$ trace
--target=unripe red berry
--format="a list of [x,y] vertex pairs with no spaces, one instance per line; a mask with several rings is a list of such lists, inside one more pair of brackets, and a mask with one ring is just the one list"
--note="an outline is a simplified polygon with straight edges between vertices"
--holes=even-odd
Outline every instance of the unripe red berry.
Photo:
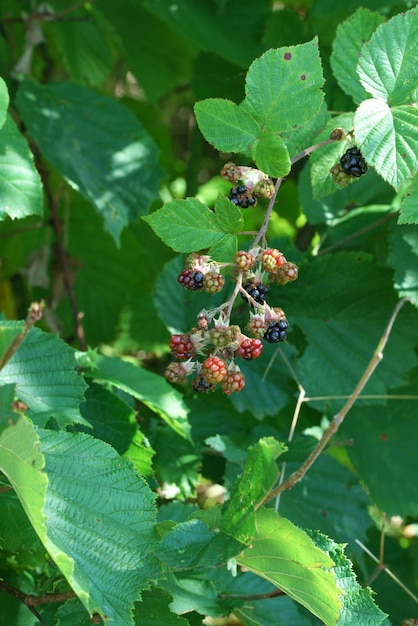
[[259,357],[263,349],[263,345],[261,340],[256,338],[245,338],[240,344],[238,349],[238,353],[243,359],[247,360],[251,360]]
[[230,371],[222,382],[222,389],[224,394],[230,395],[235,392],[239,392],[244,388],[245,384],[245,378],[243,372],[239,371]]
[[253,315],[250,319],[245,328],[256,338],[261,339],[263,338],[268,325],[267,323],[261,315]]
[[220,382],[225,378],[227,374],[227,370],[226,365],[224,361],[218,357],[214,356],[211,356],[206,358],[202,365],[201,376],[210,384],[214,385]]
[[171,383],[180,383],[184,381],[187,375],[187,371],[181,363],[173,362],[167,366],[164,374],[165,378]]
[[239,250],[234,257],[234,263],[237,268],[242,271],[246,271],[250,270],[254,267],[256,262],[256,258],[249,252],[244,250]]
[[169,345],[172,352],[174,356],[180,360],[185,360],[195,356],[195,347],[188,334],[175,334],[171,337]]
[[286,259],[282,253],[278,250],[274,248],[267,248],[262,254],[261,261],[263,269],[268,272],[272,272],[281,267],[286,263]]

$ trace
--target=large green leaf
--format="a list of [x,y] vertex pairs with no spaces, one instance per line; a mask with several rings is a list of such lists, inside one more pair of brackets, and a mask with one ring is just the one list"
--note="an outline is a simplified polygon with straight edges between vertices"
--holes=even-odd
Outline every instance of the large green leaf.
[[172,599],[170,595],[162,589],[158,588],[153,588],[143,593],[141,601],[135,604],[134,619],[136,626],[189,626],[189,621],[185,618],[177,615],[170,610],[170,604]]
[[338,26],[330,60],[331,66],[339,84],[345,92],[353,97],[354,102],[358,104],[368,97],[367,92],[361,84],[358,76],[356,72],[356,67],[362,47],[369,39],[378,26],[384,22],[383,16],[376,12],[372,12],[368,9],[361,7],[345,21]]
[[81,365],[85,368],[86,374],[96,380],[109,383],[138,399],[155,412],[178,434],[185,438],[190,438],[190,428],[187,418],[187,409],[183,402],[181,394],[174,389],[163,377],[116,357],[102,356],[96,353],[90,352],[88,354],[79,353],[78,357]]
[[370,41],[362,47],[357,69],[360,80],[366,91],[376,98],[382,99],[394,106],[416,101],[418,90],[418,67],[416,61],[418,53],[418,15],[415,9],[408,12],[403,12],[393,18],[388,22],[378,27]]
[[[351,394],[371,358],[397,301],[397,295],[392,286],[392,272],[382,267],[373,266],[363,253],[339,253],[316,258],[311,266],[301,266],[298,280],[290,288],[284,287],[281,303],[293,328],[295,324],[310,342],[295,366],[300,381],[311,397],[320,396],[319,406],[331,409],[341,408],[343,401],[326,400],[327,396]],[[385,357],[367,384],[365,393],[383,395],[392,387],[403,383],[409,369],[416,364],[414,329],[417,323],[416,313],[412,307],[404,307],[392,331],[392,335],[385,349]]]
[[261,509],[255,515],[256,534],[248,548],[236,559],[238,564],[267,579],[322,620],[328,626],[335,626],[341,608],[340,593],[332,569],[334,562],[327,554],[317,547],[309,536],[286,519],[281,517],[271,509]]
[[416,496],[415,466],[416,456],[414,445],[418,436],[416,416],[416,401],[407,398],[417,387],[416,376],[411,385],[396,390],[396,395],[405,395],[406,400],[389,400],[386,406],[353,407],[343,427],[343,435],[353,439],[354,443],[347,451],[361,479],[366,486],[371,498],[379,508],[389,516],[398,515],[404,518],[409,516],[414,517],[418,516],[418,502]]
[[30,215],[43,215],[43,195],[40,177],[34,165],[33,156],[24,138],[17,128],[12,118],[8,115],[0,131],[0,143],[2,147],[0,154],[0,219],[4,219],[7,215],[13,219],[20,219]]
[[[74,422],[88,424],[81,415],[79,407],[84,398],[84,393],[86,385],[83,379],[76,371],[77,363],[72,349],[56,336],[43,332],[37,328],[32,328],[18,349],[2,370],[2,382],[6,384],[15,383],[17,396],[28,406],[28,414],[37,425],[44,426],[52,416],[62,429]],[[14,326],[14,322],[2,322],[2,326],[6,328],[10,325]]]
[[111,447],[84,434],[74,434],[61,431],[34,431],[32,426],[23,420],[16,426],[10,427],[2,436],[3,469],[16,491],[34,527],[49,553],[89,612],[97,611],[103,618],[106,614],[115,625],[126,626],[133,623],[131,612],[134,600],[138,598],[140,590],[147,586],[150,570],[155,514],[154,495],[145,482],[137,476],[129,462],[121,458]]
[[318,42],[316,38],[309,43],[269,50],[253,62],[248,71],[246,79],[246,100],[248,107],[254,118],[264,129],[274,132],[283,132],[303,125],[319,111],[324,95],[321,89],[324,81],[318,47]]
[[252,156],[259,169],[268,175],[277,178],[282,178],[288,174],[291,168],[291,164],[289,154],[287,148],[280,137],[275,132],[267,131],[261,135],[261,137],[254,142],[252,149]]
[[[111,30],[112,43],[117,45],[123,56],[127,65],[152,101],[156,101],[178,84],[183,84],[191,78],[193,57],[197,54],[195,46],[177,31],[173,31],[171,22],[166,25],[159,14],[154,15],[144,7],[142,2],[135,0],[125,0],[123,10],[112,0],[103,0],[92,5],[93,14],[99,15],[98,24],[103,27],[103,16]],[[163,40],[164,46],[160,45]]]
[[158,186],[162,173],[157,161],[158,151],[154,142],[135,116],[119,103],[84,87],[68,83],[57,83],[50,85],[41,85],[25,80],[19,87],[17,100],[20,111],[32,138],[37,141],[44,155],[61,174],[69,181],[71,185],[91,201],[103,218],[106,229],[118,244],[121,230],[139,216],[147,213],[151,202],[158,197]]
[[[270,11],[270,3],[265,0],[260,0],[252,5],[250,10],[243,10],[242,0],[231,0],[222,3],[220,7],[215,7],[211,0],[179,0],[174,6],[169,4],[164,0],[146,0],[146,4],[154,14],[165,21],[176,32],[190,41],[200,49],[213,52],[225,59],[244,68],[262,51],[260,40],[261,34]],[[237,36],[231,35],[231,24]]]
[[6,84],[0,76],[0,129],[6,121],[7,115],[7,111],[9,103],[9,97],[7,88]]
[[418,169],[418,111],[415,105],[400,105],[392,108],[382,99],[373,98],[365,100],[357,109],[354,119],[354,129],[356,138],[360,145],[364,156],[369,164],[374,166],[379,174],[397,190],[405,180],[414,177]]

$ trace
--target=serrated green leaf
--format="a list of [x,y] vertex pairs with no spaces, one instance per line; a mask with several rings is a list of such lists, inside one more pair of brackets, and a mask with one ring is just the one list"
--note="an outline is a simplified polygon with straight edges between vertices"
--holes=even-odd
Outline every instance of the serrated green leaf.
[[5,428],[17,420],[18,414],[12,410],[12,404],[15,398],[15,385],[13,384],[0,385],[0,432]]
[[9,103],[9,97],[7,88],[6,84],[0,76],[0,130],[5,123],[7,116],[7,111]]
[[362,588],[357,581],[354,574],[351,563],[345,555],[343,550],[344,545],[337,544],[330,538],[316,531],[308,531],[308,533],[317,547],[329,556],[334,562],[334,566],[332,569],[336,583],[341,591],[340,599],[342,604],[337,623],[340,626],[350,626],[356,624],[360,624],[366,626],[379,626],[384,620],[386,616],[375,604],[373,599],[371,590],[368,588]]
[[239,106],[229,100],[212,98],[196,103],[194,109],[199,128],[206,140],[219,150],[226,152],[244,152],[248,150],[254,142],[259,131],[258,125],[248,112],[245,107]]
[[[17,351],[2,369],[2,379],[4,383],[15,383],[17,396],[29,407],[27,413],[37,425],[44,426],[51,417],[55,419],[60,428],[64,428],[68,425],[74,423],[88,424],[80,414],[79,406],[84,399],[84,393],[86,385],[83,379],[76,371],[77,364],[73,349],[67,345],[56,336],[43,332],[37,328],[32,328],[19,347]],[[2,322],[2,326],[6,327],[14,322]]]
[[[348,453],[358,474],[366,486],[371,498],[381,510],[389,516],[398,515],[404,518],[410,516],[415,518],[418,514],[418,502],[416,496],[416,483],[413,478],[415,457],[414,446],[418,433],[415,416],[416,401],[407,398],[400,402],[388,401],[388,406],[373,406],[353,408],[343,428],[343,433],[354,440],[354,446],[348,449]],[[408,396],[416,385],[406,386],[396,390],[397,394]],[[388,485],[393,486],[389,490]]]
[[271,509],[260,509],[255,515],[256,535],[247,549],[235,559],[238,563],[271,582],[318,617],[328,626],[335,626],[341,606],[340,592],[331,569],[334,564],[333,560],[324,552],[318,548],[306,533],[292,524],[289,520],[282,518]]
[[354,129],[356,138],[360,145],[363,155],[368,163],[376,168],[378,173],[397,190],[404,181],[415,176],[418,169],[418,111],[415,106],[405,105],[392,108],[382,99],[367,99],[359,106],[354,116]]
[[287,175],[291,168],[289,153],[281,138],[275,132],[265,132],[254,143],[252,147],[252,156],[258,168],[269,176],[276,178],[281,178]]
[[144,476],[152,475],[152,458],[155,453],[145,437],[140,431],[135,419],[135,411],[119,397],[103,386],[92,383],[85,393],[85,401],[81,407],[81,413],[91,426],[93,430],[82,429],[87,433],[111,445],[118,453],[131,461],[138,473]]
[[395,273],[394,275],[395,279],[394,285],[400,296],[411,298],[417,307],[418,301],[418,275],[417,271],[418,263],[418,228],[415,226],[400,226],[391,233],[390,242],[391,248],[390,261]]
[[[368,257],[361,253],[341,253],[316,257],[314,265],[301,267],[298,280],[288,289],[282,289],[281,305],[286,312],[290,327],[288,341],[292,341],[291,332],[302,332],[309,340],[309,344],[295,366],[299,378],[311,397],[320,396],[319,406],[332,410],[341,408],[343,401],[325,400],[330,393],[344,395],[351,393],[370,360],[397,301],[397,295],[392,286],[392,272],[384,268],[372,265]],[[411,348],[415,343],[414,330],[416,313],[412,307],[404,307],[398,317],[385,351],[385,357],[367,384],[364,393],[380,395],[387,393],[389,387],[402,384],[409,369],[416,364],[416,356]]]
[[109,357],[96,354],[90,357],[84,353],[79,353],[79,361],[86,369],[88,375],[99,381],[105,381],[126,392],[142,402],[161,417],[177,434],[186,439],[190,439],[190,426],[187,419],[188,411],[183,402],[181,394],[174,389],[163,377],[116,357]]
[[158,185],[162,175],[158,160],[158,150],[153,140],[132,112],[116,101],[74,83],[58,83],[43,85],[24,80],[20,85],[17,98],[19,109],[32,138],[36,140],[45,156],[73,187],[91,201],[104,220],[105,228],[118,244],[123,228],[147,212],[152,201],[158,197]]
[[408,189],[405,195],[401,204],[400,210],[400,214],[398,220],[398,224],[418,224],[418,190],[417,177],[415,177],[413,181],[409,184]]
[[248,542],[255,533],[255,509],[260,506],[264,498],[276,483],[279,475],[276,459],[287,450],[287,446],[271,437],[261,438],[258,443],[249,447],[246,462],[242,474],[232,486],[230,499],[224,508],[224,513],[222,519],[222,529],[227,533],[244,542]]
[[23,331],[25,327],[25,321],[10,321],[6,322],[0,319],[0,360],[3,358],[7,349],[10,348],[13,342]]
[[330,112],[329,114],[325,101],[321,107],[318,113],[305,124],[299,128],[282,134],[281,135],[291,158],[305,150],[309,146],[314,144],[318,135],[324,128],[330,120]]
[[357,70],[361,82],[368,93],[377,98],[382,99],[394,106],[414,102],[418,92],[418,67],[416,61],[418,53],[418,13],[414,9],[395,16],[388,22],[378,27],[369,43],[365,44],[362,48]]
[[214,213],[196,198],[188,198],[183,200],[175,200],[167,203],[160,209],[149,216],[143,218],[152,228],[157,235],[168,245],[177,252],[186,252],[196,251],[213,245],[221,240],[226,235]]
[[141,589],[147,587],[152,564],[151,552],[155,544],[154,528],[155,518],[155,497],[145,481],[137,475],[129,462],[121,457],[109,446],[85,434],[39,430],[40,448],[45,459],[45,476],[49,477],[44,512],[47,522],[46,534],[40,536],[49,552],[88,611],[97,611],[103,618],[106,614],[115,625],[124,626],[133,624],[131,611]]
[[141,602],[136,603],[134,614],[134,621],[137,626],[189,626],[189,622],[184,618],[177,615],[170,610],[171,596],[164,589],[154,587],[151,590],[143,592]]
[[360,53],[364,43],[368,41],[378,26],[384,22],[384,17],[379,13],[370,11],[369,9],[361,7],[356,10],[350,17],[338,26],[333,44],[330,60],[331,66],[335,76],[342,89],[349,95],[351,95],[355,103],[358,104],[368,97],[367,92],[361,84],[356,69],[356,65],[358,61]]
[[0,141],[2,148],[0,155],[0,221],[8,216],[14,219],[20,219],[30,215],[43,215],[43,193],[39,174],[35,167],[33,157],[27,143],[10,116],[7,116],[5,122],[0,131]]
[[264,130],[275,132],[283,132],[303,125],[319,111],[324,97],[321,87],[324,81],[318,48],[318,41],[315,37],[312,41],[298,45],[269,50],[253,62],[248,71],[246,79],[246,102],[249,110],[254,118]]

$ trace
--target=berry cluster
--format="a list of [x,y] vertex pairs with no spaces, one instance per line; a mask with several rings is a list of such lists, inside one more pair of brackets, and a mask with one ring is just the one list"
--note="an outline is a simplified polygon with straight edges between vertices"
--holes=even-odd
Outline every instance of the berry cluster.
[[[199,314],[196,326],[187,333],[171,335],[170,349],[177,361],[169,364],[164,374],[170,383],[181,383],[192,374],[192,387],[196,392],[205,393],[212,391],[219,385],[224,393],[228,395],[242,390],[245,384],[244,376],[238,364],[239,360],[249,361],[257,358],[262,354],[264,343],[277,343],[285,341],[287,337],[288,322],[282,309],[268,306],[267,299],[270,293],[269,283],[284,284],[297,278],[298,268],[294,263],[288,262],[283,253],[275,248],[257,246],[248,250],[238,250],[231,263],[217,263],[208,256],[195,253],[189,255],[186,259],[184,268],[178,277],[178,282],[186,289],[196,291],[203,289],[211,293],[216,293],[223,288],[225,281],[222,271],[228,266],[231,270],[231,280],[236,283],[233,296],[219,307],[210,311],[203,311]],[[249,309],[249,319],[245,329],[247,336],[239,326],[230,323],[230,315],[238,293],[247,302]]]
[[355,178],[359,178],[367,172],[368,166],[359,148],[355,146],[353,146],[346,151],[341,157],[339,163],[333,166],[330,171],[335,181],[341,186],[345,186]]

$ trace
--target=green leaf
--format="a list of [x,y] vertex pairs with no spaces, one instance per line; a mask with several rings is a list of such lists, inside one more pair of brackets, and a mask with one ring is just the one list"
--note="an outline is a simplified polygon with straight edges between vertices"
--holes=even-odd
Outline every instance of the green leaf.
[[287,175],[291,168],[289,153],[281,138],[275,133],[271,132],[267,132],[262,134],[260,138],[255,141],[252,147],[252,156],[259,169],[268,175],[277,178],[281,178]]
[[189,198],[182,200],[175,200],[167,203],[160,209],[149,216],[143,218],[152,228],[157,235],[169,246],[178,252],[189,252],[212,246],[217,243],[227,234],[213,212],[208,209],[205,205],[195,198]]
[[137,626],[189,626],[189,622],[186,619],[175,614],[170,610],[170,604],[172,600],[171,595],[162,589],[153,587],[151,590],[143,592],[141,602],[136,603],[134,614],[134,621]]
[[408,189],[403,199],[400,209],[400,214],[398,220],[398,224],[418,224],[418,190],[417,177],[415,177],[413,181],[409,184]]
[[137,475],[128,461],[120,457],[110,446],[82,433],[78,434],[39,430],[42,453],[45,459],[45,476],[49,477],[44,512],[47,522],[46,536],[41,532],[40,536],[49,552],[88,611],[97,611],[102,617],[107,616],[115,625],[124,626],[133,624],[131,609],[141,590],[147,586],[151,572],[151,552],[155,544],[154,527],[156,513],[153,494],[145,481]]
[[194,519],[178,524],[164,536],[160,543],[157,553],[158,558],[166,565],[176,570],[197,567],[215,567],[235,556],[243,546],[239,541],[216,529],[212,530],[205,523],[198,519]]
[[[270,14],[270,4],[264,0],[253,4],[250,11],[243,10],[242,0],[230,0],[217,7],[213,2],[189,0],[181,0],[175,4],[175,10],[164,0],[146,0],[146,4],[152,12],[170,26],[176,34],[185,37],[201,50],[214,52],[219,56],[243,68],[247,67],[253,58],[261,53],[260,37],[265,25],[266,20]],[[238,35],[238,39],[231,35],[231,24]]]
[[91,626],[92,622],[90,616],[81,602],[77,599],[73,599],[67,601],[58,608],[56,615],[57,621],[55,626]]
[[[398,299],[396,292],[391,286],[393,274],[387,269],[373,265],[364,253],[339,253],[316,258],[313,265],[300,267],[299,280],[282,290],[281,305],[287,313],[290,327],[288,341],[292,343],[292,332],[302,333],[309,339],[309,343],[295,366],[300,381],[311,397],[317,396],[325,398],[331,395],[345,395],[351,393],[370,360]],[[385,357],[367,384],[365,394],[385,395],[389,388],[403,383],[409,369],[417,364],[413,348],[416,341],[412,330],[416,324],[416,313],[412,307],[404,307],[398,317],[385,351]],[[343,400],[322,399],[316,406],[336,410],[341,408]]]
[[122,229],[148,211],[150,205],[158,196],[158,185],[162,175],[158,162],[158,150],[153,140],[133,114],[119,103],[82,86],[68,83],[41,85],[24,80],[19,87],[17,103],[30,135],[39,145],[44,155],[72,186],[91,201],[104,220],[105,228],[118,244]]
[[[371,498],[381,510],[389,516],[395,515],[416,517],[418,513],[418,503],[416,497],[416,484],[412,478],[415,458],[414,443],[418,435],[418,431],[415,418],[416,401],[407,398],[400,402],[389,401],[388,406],[372,406],[352,409],[343,430],[344,435],[354,439],[355,445],[348,449],[348,453],[359,476],[366,486]],[[411,395],[411,387],[406,386],[396,390],[397,395]],[[393,487],[388,489],[388,483]]]
[[253,62],[248,71],[246,79],[246,103],[251,114],[263,129],[273,132],[287,131],[303,125],[319,111],[324,95],[321,89],[324,81],[318,47],[318,41],[316,37],[310,42],[298,45],[269,50]]
[[[328,535],[332,534],[336,540],[345,543],[350,542],[350,549],[355,548],[355,540],[366,541],[366,532],[372,524],[367,508],[370,504],[370,500],[361,486],[356,475],[327,454],[320,456],[304,478],[293,487],[291,491],[284,492],[280,498],[280,513],[302,528],[314,528]],[[298,468],[300,464],[290,463],[283,457],[286,462],[286,477]]]
[[305,148],[314,144],[318,135],[324,128],[331,118],[325,102],[324,101],[318,113],[311,118],[308,122],[301,127],[281,134],[282,139],[286,146],[290,156],[293,157],[305,150]]
[[390,242],[391,248],[390,261],[395,273],[394,277],[395,279],[394,285],[400,296],[411,298],[417,307],[418,301],[418,275],[417,271],[418,263],[418,232],[416,227],[400,226],[391,233]]
[[13,384],[0,385],[0,432],[5,428],[16,421],[18,415],[14,410],[13,412],[12,404],[15,398],[15,385]]
[[232,486],[230,499],[225,506],[222,521],[222,530],[244,542],[248,542],[255,535],[255,509],[261,505],[264,498],[276,483],[279,475],[276,459],[288,449],[284,444],[277,441],[272,437],[266,437],[249,447],[245,466],[242,474]]
[[195,569],[188,573],[180,573],[176,575],[169,572],[165,573],[164,579],[159,582],[160,586],[167,590],[172,595],[173,600],[170,606],[171,610],[178,614],[183,614],[193,611],[205,616],[209,615],[221,617],[223,614],[219,606],[218,596],[216,588],[213,582],[208,576],[206,571],[199,572]]
[[[36,424],[44,426],[52,416],[61,429],[70,424],[75,423],[88,424],[81,415],[79,409],[80,404],[84,399],[84,393],[86,385],[83,379],[76,371],[77,364],[73,349],[66,344],[56,336],[43,332],[37,328],[32,328],[14,355],[6,364],[2,371],[2,380],[5,384],[15,383],[17,396],[29,407],[27,413]],[[6,328],[11,323],[14,327],[14,322],[1,322],[2,327]]]
[[[333,193],[341,188],[334,180],[330,171],[333,166],[337,164],[349,145],[348,138],[328,144],[313,152],[310,158],[311,166],[311,181],[314,200]],[[331,131],[337,127],[341,127],[348,133],[353,127],[353,113],[347,113],[338,116],[330,120],[321,133],[316,137],[316,141],[320,142],[329,138]]]
[[43,192],[39,174],[34,165],[33,156],[24,138],[17,128],[12,118],[8,115],[0,131],[0,141],[2,148],[0,155],[0,221],[8,216],[14,219],[20,219],[30,215],[43,215]]
[[[135,418],[135,411],[116,395],[101,385],[91,384],[86,393],[86,399],[81,408],[81,413],[92,427],[91,435],[111,445],[121,455],[130,460],[139,474],[146,476],[152,475],[152,459],[154,452],[145,437],[138,428]],[[87,429],[83,430],[89,434]]]
[[253,602],[250,606],[246,605],[239,609],[235,609],[233,614],[237,616],[246,626],[270,626],[274,623],[274,626],[312,626],[312,622],[308,614],[302,614],[303,608],[297,604],[289,597],[284,596],[279,599],[275,598],[269,599],[268,598]]
[[363,154],[368,164],[374,166],[379,174],[397,190],[404,181],[414,176],[418,169],[418,111],[414,105],[403,105],[391,108],[383,99],[367,99],[359,106],[354,116],[354,129],[356,138],[360,145]]
[[[100,3],[93,3],[91,7],[94,15],[98,16],[98,22],[103,28],[103,17],[110,32],[104,32],[121,53],[127,65],[151,101],[158,103],[161,97],[173,90],[174,86],[188,83],[192,74],[193,60],[197,53],[195,46],[177,31],[173,31],[172,23],[165,24],[162,20],[160,14],[153,15],[143,4],[133,0],[124,1],[123,10],[112,0],[101,0]],[[164,46],[160,45],[163,40]]]
[[188,411],[183,402],[181,394],[174,389],[163,377],[116,357],[108,357],[90,352],[89,354],[79,353],[78,357],[81,365],[86,369],[86,374],[98,381],[105,381],[124,391],[142,402],[161,417],[177,434],[186,439],[190,439],[190,428],[187,418]]
[[382,99],[394,106],[416,101],[418,90],[418,67],[416,62],[418,51],[418,15],[415,9],[395,16],[388,22],[379,26],[369,42],[363,46],[357,69],[360,80],[366,91],[376,98]]
[[335,626],[341,607],[340,592],[331,569],[334,563],[328,555],[316,546],[310,537],[302,530],[293,525],[289,520],[282,518],[271,509],[260,509],[255,516],[256,534],[249,548],[236,558],[238,564],[267,579],[322,620],[328,626]]
[[77,23],[68,21],[64,23],[57,20],[47,23],[48,30],[54,37],[64,63],[72,78],[76,83],[98,85],[104,81],[110,73],[112,62],[110,50],[103,35],[99,30],[96,25],[89,21],[84,22],[80,19]]
[[358,104],[368,97],[367,92],[360,83],[356,68],[360,53],[364,43],[368,41],[378,26],[384,22],[384,17],[379,13],[370,11],[369,9],[361,7],[356,10],[350,17],[338,26],[333,44],[332,53],[330,59],[331,66],[334,74],[339,84],[344,91],[353,98],[354,102]]
[[19,336],[24,331],[25,325],[25,321],[13,321],[7,322],[3,320],[0,320],[0,360],[4,357],[6,350],[11,347],[11,345]]
[[341,610],[336,623],[340,626],[350,626],[356,624],[360,624],[366,626],[379,626],[385,619],[386,615],[375,605],[370,588],[362,588],[357,581],[352,569],[352,565],[343,552],[343,545],[336,544],[333,540],[317,531],[308,532],[317,547],[328,555],[335,562],[332,571],[335,577],[336,584],[342,593],[340,597],[342,604]]
[[9,103],[9,97],[7,88],[6,84],[0,76],[0,130],[5,122],[7,118],[7,111]]
[[242,210],[223,195],[220,193],[216,200],[214,208],[217,221],[219,225],[223,230],[225,232],[229,232],[232,234],[237,234],[244,229],[244,220]]
[[199,128],[206,140],[219,150],[225,152],[245,152],[252,146],[259,132],[259,127],[257,123],[249,113],[245,107],[239,106],[228,100],[212,98],[196,103],[194,109]]

